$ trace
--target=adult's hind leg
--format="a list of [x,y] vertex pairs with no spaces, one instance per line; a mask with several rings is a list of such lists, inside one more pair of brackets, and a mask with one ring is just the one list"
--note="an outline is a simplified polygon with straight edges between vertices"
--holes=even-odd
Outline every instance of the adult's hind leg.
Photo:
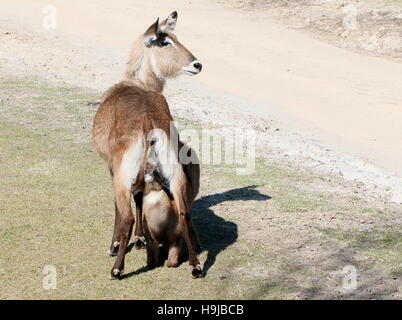
[[142,192],[138,192],[134,194],[133,195],[134,200],[136,207],[136,219],[134,235],[134,243],[135,249],[141,249],[145,248],[145,241],[143,225],[142,211],[143,199],[143,194]]
[[172,187],[173,198],[176,205],[177,211],[179,215],[179,222],[184,239],[188,250],[189,258],[189,263],[192,269],[191,272],[194,278],[202,277],[202,269],[196,252],[194,248],[191,233],[193,233],[190,226],[192,224],[190,215],[191,208],[187,207],[184,195],[187,194],[187,180],[185,175],[180,164],[177,168],[178,168],[176,180]]
[[120,242],[120,226],[119,228],[120,222],[120,215],[117,207],[116,200],[115,201],[115,215],[114,230],[110,247],[108,251],[108,254],[111,256],[116,256],[119,248]]
[[[120,240],[120,226],[119,228],[120,221],[120,217],[116,202],[116,197],[114,201],[115,207],[115,214],[114,229],[111,244],[108,253],[111,256],[116,256],[119,248]],[[114,175],[113,170],[109,167],[111,177],[113,181]]]
[[194,226],[192,218],[190,217],[189,223],[188,228],[189,226],[189,231],[191,242],[193,246],[196,253],[201,253],[203,250],[196,230]]
[[119,212],[119,225],[120,240],[118,252],[114,265],[111,271],[111,279],[119,277],[122,273],[124,269],[124,262],[127,246],[131,235],[132,229],[134,222],[134,217],[132,212],[131,203],[131,197],[130,190],[122,184],[117,180],[114,184],[115,189],[116,201],[117,208]]

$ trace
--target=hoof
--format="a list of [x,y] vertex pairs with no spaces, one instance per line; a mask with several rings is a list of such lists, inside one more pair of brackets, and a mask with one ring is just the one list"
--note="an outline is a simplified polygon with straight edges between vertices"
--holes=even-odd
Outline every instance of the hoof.
[[195,252],[198,254],[202,253],[204,250],[204,248],[200,245],[201,246],[197,246],[195,249]]
[[109,280],[113,280],[120,279],[121,275],[122,275],[124,270],[120,270],[116,268],[115,268],[113,269],[112,269],[109,279]]
[[157,268],[158,267],[154,264],[148,264],[147,262],[146,268],[149,270],[153,270]]
[[121,244],[117,241],[115,241],[111,246],[109,250],[108,251],[108,255],[111,256],[116,256],[118,252],[119,248],[119,244]]
[[109,249],[107,253],[108,255],[112,257],[117,256],[118,250],[113,250]]
[[134,239],[134,246],[136,250],[138,250],[146,248],[146,246],[145,237],[143,236],[135,236]]
[[154,269],[158,267],[159,265],[159,261],[151,260],[147,260],[147,267],[151,269]]
[[199,278],[203,276],[202,270],[200,265],[198,265],[192,270],[192,274],[193,278]]
[[170,268],[174,268],[178,267],[179,263],[178,261],[174,261],[172,262],[168,260],[167,260],[165,264],[166,266],[166,267]]

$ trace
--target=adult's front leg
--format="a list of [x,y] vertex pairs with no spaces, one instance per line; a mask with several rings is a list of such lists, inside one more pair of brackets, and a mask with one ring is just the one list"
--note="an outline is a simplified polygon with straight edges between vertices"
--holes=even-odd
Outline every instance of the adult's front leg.
[[202,277],[202,269],[196,253],[194,247],[192,237],[191,218],[190,213],[191,207],[186,203],[185,196],[188,192],[187,187],[187,179],[184,173],[181,165],[178,165],[176,174],[177,174],[174,184],[173,183],[172,187],[173,198],[176,205],[178,216],[179,214],[179,223],[188,249],[189,259],[189,263],[192,268],[191,272],[194,278]]

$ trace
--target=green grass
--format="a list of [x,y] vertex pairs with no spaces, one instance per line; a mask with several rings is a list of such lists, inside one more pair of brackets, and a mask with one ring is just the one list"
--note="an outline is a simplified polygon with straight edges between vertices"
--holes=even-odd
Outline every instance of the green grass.
[[[320,270],[316,263],[294,248],[300,237],[315,244],[313,234],[324,244],[318,254],[324,256],[333,236],[369,257],[381,259],[382,263],[369,265],[396,277],[401,274],[400,262],[400,232],[378,228],[367,232],[349,234],[346,230],[333,228],[307,229],[300,221],[308,221],[322,213],[336,214],[347,207],[347,212],[342,217],[364,214],[378,216],[379,209],[366,205],[346,205],[348,198],[340,202],[328,192],[314,188],[320,177],[277,163],[273,163],[257,158],[255,174],[238,176],[233,165],[202,165],[201,192],[193,208],[193,218],[205,250],[199,257],[206,271],[206,277],[192,281],[188,264],[185,259],[178,269],[159,268],[151,271],[145,268],[146,255],[144,250],[129,252],[126,257],[125,278],[120,281],[109,281],[108,276],[114,260],[105,254],[111,240],[114,210],[112,186],[106,167],[90,143],[91,122],[97,107],[88,105],[88,101],[99,100],[99,93],[80,88],[55,85],[33,79],[0,78],[0,205],[1,216],[0,225],[1,254],[0,259],[0,299],[276,299],[291,298],[303,291],[310,278],[325,279],[327,270]],[[54,265],[57,271],[57,290],[45,290],[42,286],[44,265]],[[184,119],[178,119],[183,126],[201,129],[200,125]],[[317,294],[324,294],[326,282],[315,284]],[[387,212],[381,212],[381,219],[387,218]],[[340,263],[333,268],[343,268]]]
[[[306,175],[278,164],[269,163],[257,157],[256,162],[255,174],[249,175],[237,175],[234,166],[225,166],[224,172],[229,184],[262,185],[269,186],[272,191],[271,195],[274,199],[277,209],[283,212],[296,212],[300,213],[311,212],[320,209],[327,209],[331,204],[327,195],[309,191],[299,185],[301,183],[311,184],[311,179]],[[298,184],[289,184],[289,181],[297,181]]]
[[[1,184],[0,188],[2,220],[0,226],[0,237],[2,246],[0,282],[2,287],[0,298],[54,299],[67,298],[106,298],[162,298],[248,298],[248,291],[241,289],[252,285],[254,279],[239,279],[234,282],[231,275],[232,270],[255,264],[264,253],[262,249],[255,246],[251,249],[235,247],[237,228],[235,223],[215,215],[207,203],[199,202],[194,204],[194,219],[197,223],[203,244],[208,249],[199,258],[211,265],[206,278],[191,282],[190,270],[186,262],[177,269],[161,268],[145,272],[145,251],[132,251],[126,255],[126,273],[133,276],[121,281],[108,281],[108,275],[114,259],[106,255],[112,231],[114,209],[111,183],[105,166],[88,141],[80,143],[75,140],[75,130],[66,126],[52,127],[53,120],[57,122],[63,120],[50,109],[54,104],[74,97],[71,110],[80,110],[92,96],[85,93],[75,93],[77,88],[64,88],[60,90],[29,79],[3,81],[0,87],[3,92],[19,90],[32,91],[28,96],[9,103],[8,111],[26,99],[34,109],[37,101],[41,103],[28,117],[38,120],[37,113],[48,110],[56,119],[43,118],[32,127],[20,124],[11,110],[0,123]],[[54,265],[57,270],[57,290],[43,290],[42,283],[44,276],[42,272],[45,265]],[[255,252],[252,259],[244,259],[244,250]],[[217,227],[212,232],[208,226],[211,222]],[[222,239],[222,235],[229,232],[232,236]],[[64,105],[70,110],[69,102]]]

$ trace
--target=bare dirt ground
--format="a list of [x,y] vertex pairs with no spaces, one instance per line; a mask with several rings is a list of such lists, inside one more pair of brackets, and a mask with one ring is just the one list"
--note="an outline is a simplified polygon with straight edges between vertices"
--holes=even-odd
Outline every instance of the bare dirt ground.
[[[352,49],[367,54],[383,57],[402,62],[402,9],[400,0],[381,1],[375,0],[366,0],[362,1],[356,0],[345,1],[341,0],[303,0],[299,1],[285,0],[281,1],[275,0],[220,0],[219,2],[229,6],[245,10],[268,11],[272,17],[294,29],[308,30],[311,35],[329,43],[344,48]],[[355,16],[355,25],[350,25],[352,17]],[[344,24],[351,26],[346,28]]]
[[[228,118],[227,112],[239,124],[249,126],[259,122],[265,128],[264,122],[276,121],[269,128],[275,131],[272,135],[263,134],[261,144],[269,144],[297,163],[312,167],[321,172],[340,174],[347,179],[357,181],[389,200],[402,203],[402,148],[397,147],[402,139],[401,112],[402,96],[400,85],[402,78],[402,64],[344,50],[314,39],[311,34],[288,28],[286,18],[280,24],[272,18],[270,10],[239,10],[211,1],[206,4],[178,1],[157,5],[152,2],[120,0],[119,5],[110,6],[105,0],[88,1],[84,3],[56,1],[58,27],[54,30],[45,30],[42,24],[47,1],[22,0],[18,5],[13,1],[2,1],[1,38],[2,67],[13,66],[21,72],[32,72],[47,79],[55,79],[102,90],[121,79],[127,54],[134,37],[157,16],[162,16],[176,8],[180,8],[180,21],[176,32],[179,37],[185,39],[185,43],[204,63],[204,72],[190,83],[186,81],[173,82],[167,94],[174,99],[173,108],[184,109],[197,120],[201,118],[217,122]],[[398,20],[392,18],[393,24],[391,29],[398,30]],[[320,6],[312,6],[311,13],[315,17]],[[322,8],[326,13],[330,7],[330,1]],[[311,6],[300,6],[308,13]],[[197,107],[190,108],[189,98]],[[375,24],[371,23],[368,28],[376,30]],[[204,21],[209,21],[208,30],[204,26]]]
[[[56,0],[60,26],[54,31],[44,31],[41,22],[46,1],[23,1],[25,6],[16,5],[14,1],[2,1],[0,27],[0,53],[2,126],[1,157],[2,172],[1,209],[5,217],[0,226],[6,249],[19,242],[18,249],[1,256],[0,277],[5,289],[1,298],[141,298],[132,294],[143,290],[142,298],[190,298],[227,298],[401,298],[401,205],[392,202],[402,202],[402,183],[398,173],[402,151],[398,146],[401,140],[401,65],[395,62],[359,55],[314,40],[308,35],[284,27],[262,12],[247,13],[210,2],[208,6],[177,1],[168,6],[139,0],[134,7],[131,1],[122,0],[119,7],[100,0],[67,4]],[[183,78],[169,84],[166,93],[174,115],[181,118],[184,126],[223,128],[236,126],[254,128],[258,134],[257,172],[250,176],[236,176],[230,167],[204,166],[201,193],[195,209],[195,219],[207,249],[201,257],[209,270],[201,285],[187,282],[187,269],[183,264],[178,271],[162,269],[143,272],[143,255],[136,256],[128,267],[130,278],[113,285],[105,282],[110,261],[104,255],[112,222],[111,191],[106,171],[99,159],[91,150],[89,136],[96,100],[104,89],[121,79],[128,50],[132,41],[157,15],[164,16],[174,9],[179,10],[178,36],[204,63],[204,69],[198,78]],[[62,284],[58,291],[42,291],[41,268],[46,263],[62,266]],[[352,291],[342,290],[342,269],[349,264],[357,268],[358,288]],[[84,243],[88,231],[95,241],[85,250],[78,243]],[[17,241],[21,235],[34,250],[27,252],[25,244]],[[55,186],[59,193],[46,192],[48,184]],[[20,174],[12,174],[17,158]],[[23,184],[24,198],[18,202],[20,189]],[[168,295],[173,287],[179,293],[174,297]],[[20,253],[25,264],[17,268]],[[74,186],[78,181],[83,188],[79,193]],[[17,281],[11,269],[22,275]],[[312,124],[309,132],[302,121]],[[210,229],[210,225],[219,225],[218,231]],[[86,213],[80,222],[80,210]],[[44,250],[50,247],[64,252]],[[344,152],[354,148],[359,152]]]

